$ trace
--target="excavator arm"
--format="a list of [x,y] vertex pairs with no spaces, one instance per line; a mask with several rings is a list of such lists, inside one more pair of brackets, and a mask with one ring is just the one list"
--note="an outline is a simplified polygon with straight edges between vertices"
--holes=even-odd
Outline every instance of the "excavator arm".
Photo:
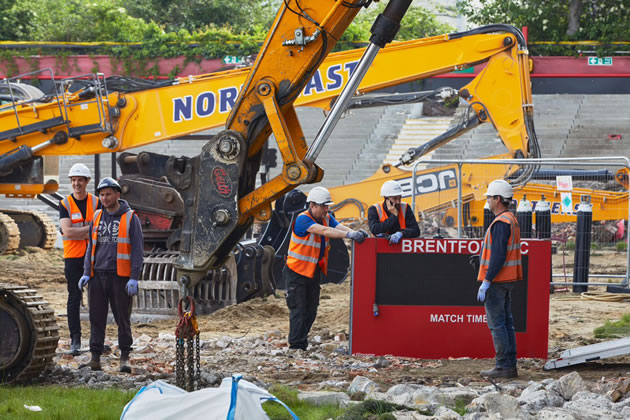
[[[177,188],[188,207],[183,221],[180,244],[180,255],[176,264],[180,282],[184,285],[195,285],[208,268],[221,264],[254,220],[268,220],[271,216],[271,202],[298,185],[321,180],[324,172],[313,163],[316,154],[310,153],[293,105],[305,86],[357,13],[359,7],[370,3],[358,2],[313,0],[305,1],[285,2],[279,11],[260,53],[252,68],[226,124],[226,130],[216,136],[204,146],[202,153],[193,159],[170,159],[167,165],[168,180]],[[393,39],[399,27],[399,23],[411,3],[409,0],[391,0],[372,28],[371,43],[323,126],[330,130],[343,111],[343,104],[352,94],[378,51]],[[260,150],[272,132],[275,137],[283,162],[282,173],[255,190],[255,181],[261,158]],[[324,132],[313,144],[323,144],[330,133]]]
[[[193,283],[196,273],[220,263],[249,226],[253,219],[266,220],[271,216],[271,203],[297,185],[320,181],[324,172],[313,163],[335,123],[335,116],[344,109],[348,89],[355,90],[352,77],[332,108],[331,112],[308,150],[292,104],[293,91],[301,90],[306,80],[295,73],[295,82],[282,81],[287,62],[279,61],[279,57],[290,62],[294,56],[280,47],[270,48],[280,43],[272,31],[231,115],[225,131],[205,146],[201,159],[188,161],[184,167],[191,169],[186,179],[193,188],[179,190],[193,206],[185,218],[180,249],[179,270],[180,278]],[[506,25],[495,25],[472,31],[429,38],[418,41],[422,46],[418,50],[420,58],[413,61],[417,78],[445,73],[461,67],[487,61],[485,69],[459,93],[471,105],[472,115],[464,127],[432,144],[436,147],[481,123],[491,121],[496,127],[513,157],[538,156],[538,150],[532,123],[533,115],[526,47],[522,34],[514,28]],[[260,160],[259,150],[271,132],[275,135],[283,162],[282,173],[257,189],[252,188]],[[234,154],[234,160],[242,147],[248,149],[235,164],[221,166],[222,149]],[[423,151],[411,150],[403,163],[409,163],[432,148]],[[354,75],[368,73],[363,58],[357,66]],[[226,207],[228,200],[220,198],[219,187],[223,182],[231,207]],[[266,61],[267,51],[272,51],[270,64]],[[265,65],[271,66],[268,71],[262,71]],[[234,196],[226,191],[239,191]],[[364,56],[371,54],[368,46]],[[311,76],[310,71],[299,74]]]
[[[72,89],[73,80],[61,81],[62,94],[44,101],[28,101],[0,110],[0,149],[0,171],[9,174],[39,155],[86,154],[120,151],[214,127],[227,118],[226,129],[207,144],[199,156],[192,158],[170,158],[165,166],[166,176],[181,196],[186,211],[177,242],[180,249],[178,265],[181,276],[192,284],[209,268],[220,265],[254,219],[267,220],[271,214],[271,202],[298,185],[319,181],[324,173],[314,162],[352,95],[453,71],[486,62],[486,67],[474,80],[460,91],[460,96],[471,104],[471,115],[467,123],[422,149],[409,151],[403,162],[407,163],[482,122],[493,122],[513,157],[538,156],[533,129],[527,53],[522,33],[509,25],[493,25],[469,31],[392,44],[377,55],[394,37],[400,20],[409,6],[410,0],[392,0],[374,24],[370,45],[363,50],[328,55],[335,43],[361,7],[370,5],[370,1],[287,1],[283,4],[252,69],[185,78],[162,83],[151,88],[133,86],[108,92],[114,84],[97,76],[81,90]],[[259,187],[254,188],[262,147],[273,132],[284,164],[281,174]],[[332,109],[317,136],[308,147],[294,108],[302,103]],[[11,194],[16,182],[0,183],[0,193]],[[346,87],[339,93],[339,82],[347,77]],[[30,187],[27,196],[42,192]]]

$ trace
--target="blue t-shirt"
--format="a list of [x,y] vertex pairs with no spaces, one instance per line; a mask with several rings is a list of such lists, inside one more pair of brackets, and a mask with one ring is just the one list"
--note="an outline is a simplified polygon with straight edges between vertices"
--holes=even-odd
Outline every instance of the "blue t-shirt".
[[[318,223],[310,217],[304,214],[300,214],[296,219],[293,231],[299,237],[305,237],[309,234],[308,229],[312,225]],[[319,259],[323,258],[326,245],[326,238],[319,234],[321,242],[320,253]],[[329,226],[334,228],[339,224],[333,216],[329,214]]]

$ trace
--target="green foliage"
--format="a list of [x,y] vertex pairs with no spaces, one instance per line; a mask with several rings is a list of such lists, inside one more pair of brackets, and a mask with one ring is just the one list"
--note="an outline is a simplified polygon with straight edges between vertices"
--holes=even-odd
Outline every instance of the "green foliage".
[[599,327],[594,330],[594,334],[595,338],[605,339],[612,338],[621,338],[626,337],[630,335],[630,314],[624,314],[621,319],[621,320],[613,322],[607,321],[603,326]]
[[[412,410],[408,407],[383,401],[367,400],[359,404],[353,406],[337,419],[340,420],[349,420],[370,419],[387,420],[394,419],[394,416],[390,412],[402,410]],[[424,415],[431,416],[433,413],[419,410],[415,410]]]
[[17,13],[32,14],[29,31],[21,35],[17,40],[31,40],[73,42],[107,41],[112,42],[130,42],[142,40],[144,34],[151,25],[140,19],[129,16],[124,8],[118,6],[116,1],[110,0],[91,0],[87,2],[80,0],[48,0],[44,2],[37,0],[18,0],[14,8]]
[[[280,385],[274,385],[268,389],[270,393],[289,406],[294,413],[302,420],[315,420],[333,418],[337,418],[345,411],[335,405],[314,406],[298,399],[298,394],[297,390],[291,389],[286,386]],[[263,404],[263,409],[271,419],[278,420],[292,420],[291,416],[285,408],[279,404],[275,402],[268,401]]]
[[576,245],[575,246],[575,242],[571,240],[568,240],[565,245],[565,248],[568,250],[574,250]]
[[627,250],[627,243],[623,241],[620,241],[615,244],[616,251],[619,252],[626,252]]
[[[501,23],[511,24],[519,28],[527,25],[529,42],[544,41],[558,42],[563,41],[584,41],[588,40],[599,41],[605,44],[609,42],[630,40],[630,28],[628,24],[630,5],[627,0],[582,0],[583,6],[579,15],[579,27],[574,35],[568,35],[569,23],[569,1],[525,0],[479,0],[478,2],[458,1],[459,12],[466,16],[471,23],[478,25]],[[586,47],[584,45],[572,46],[536,45],[531,48],[536,54],[575,55],[579,50],[594,50],[592,46]],[[604,45],[595,48],[599,54],[608,54],[623,48],[618,45]]]
[[[133,398],[135,392],[112,389],[100,390],[84,388],[66,388],[54,386],[32,387],[24,387],[2,386],[0,390],[0,418],[5,420],[40,419],[71,419],[75,420],[90,419],[112,419],[119,418],[125,404]],[[42,412],[34,412],[27,409],[23,405],[36,406],[42,407]]]
[[[244,0],[237,2],[230,0],[92,0],[88,2],[80,0],[0,0],[0,7],[5,25],[0,31],[4,40],[51,42],[103,42],[98,50],[85,48],[79,49],[34,48],[8,51],[0,49],[0,67],[9,75],[17,75],[16,58],[55,54],[62,68],[71,69],[74,64],[67,56],[81,54],[106,55],[113,57],[113,68],[119,73],[143,77],[160,76],[155,58],[185,57],[186,63],[208,58],[221,58],[227,56],[249,56],[257,53],[279,6],[283,0]],[[453,28],[437,21],[432,13],[421,7],[412,6],[402,21],[396,40],[408,40],[450,32]],[[370,29],[376,17],[385,7],[385,2],[374,3],[367,9],[362,9],[336,46],[335,51],[351,49],[366,44],[370,37]],[[174,67],[168,76],[176,74],[180,69]],[[34,58],[31,63],[34,70],[39,62]],[[94,71],[99,71],[95,60]]]
[[0,40],[10,39],[11,40],[23,39],[30,32],[32,24],[33,12],[30,10],[15,8],[16,0],[0,0]]
[[452,410],[463,416],[467,413],[467,401],[462,399],[457,399],[456,402],[455,407],[451,408],[454,409]]
[[279,1],[243,0],[236,1],[230,0],[121,0],[120,2],[126,9],[131,16],[154,22],[163,27],[166,32],[178,32],[182,30],[192,32],[205,30],[206,26],[225,27],[231,27],[237,33],[249,33],[251,28],[261,25],[269,27],[275,15]]
[[[410,40],[452,32],[453,28],[449,25],[439,22],[433,13],[422,7],[418,6],[412,6],[405,15],[402,20],[400,29],[395,39],[400,41],[405,40]],[[386,2],[373,3],[368,9],[362,9],[343,35],[337,45],[335,51],[357,48],[357,43],[364,43],[368,41],[371,35],[370,30],[378,14],[382,12],[386,5]]]

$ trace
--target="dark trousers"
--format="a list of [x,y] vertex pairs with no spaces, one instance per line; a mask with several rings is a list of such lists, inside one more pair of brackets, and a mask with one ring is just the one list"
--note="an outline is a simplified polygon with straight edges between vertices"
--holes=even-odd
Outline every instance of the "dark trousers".
[[113,272],[95,272],[95,276],[90,279],[88,286],[89,315],[91,327],[90,344],[90,352],[101,355],[103,351],[108,311],[108,306],[110,306],[118,328],[118,341],[121,352],[130,352],[133,340],[131,330],[130,318],[132,306],[132,299],[127,293],[125,288],[129,278],[121,277]]
[[306,350],[308,346],[308,334],[316,318],[320,295],[320,270],[318,266],[312,279],[295,272],[285,266],[283,270],[283,276],[287,289],[287,305],[290,311],[290,330],[288,339],[290,348]]
[[83,268],[84,258],[66,258],[64,261],[64,271],[67,282],[68,297],[67,302],[67,321],[71,339],[77,338],[81,338],[80,308],[82,297],[82,292],[78,285],[79,280],[83,274]]

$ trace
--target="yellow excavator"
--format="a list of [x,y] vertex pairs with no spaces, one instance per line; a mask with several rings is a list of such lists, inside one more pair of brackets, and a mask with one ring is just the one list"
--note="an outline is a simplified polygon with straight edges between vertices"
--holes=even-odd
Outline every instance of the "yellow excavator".
[[[425,148],[408,153],[404,163],[411,163],[414,159],[484,122],[492,122],[514,158],[540,157],[534,128],[526,43],[520,31],[508,25],[491,25],[467,31],[426,38],[408,43],[395,43],[377,53],[393,40],[411,0],[391,0],[373,24],[370,42],[354,63],[322,66],[336,42],[361,8],[370,6],[372,0],[288,0],[283,3],[252,68],[244,71],[241,85],[221,85],[228,74],[203,75],[150,85],[123,78],[106,78],[100,74],[60,81],[57,91],[32,100],[12,100],[0,109],[0,194],[19,197],[56,192],[56,182],[45,182],[44,157],[116,152],[213,128],[225,120],[225,130],[211,138],[196,157],[152,156],[124,156],[125,164],[135,163],[152,175],[148,188],[158,203],[179,203],[182,216],[171,220],[167,242],[174,252],[161,259],[173,268],[160,272],[178,279],[182,298],[213,269],[222,267],[254,220],[268,221],[272,214],[271,203],[299,185],[321,181],[325,172],[314,163],[331,133],[355,93],[458,70],[486,61],[486,68],[458,93],[470,106],[469,119]],[[53,312],[35,292],[8,285],[0,285],[0,316],[4,327],[0,333],[0,382],[31,378],[53,357],[58,338]],[[331,109],[311,145],[306,142],[294,106],[307,101]],[[273,132],[283,163],[281,173],[256,189],[256,180],[263,147]],[[509,165],[493,167],[497,178],[513,175],[516,168]],[[528,169],[511,178],[516,185],[526,183],[531,173]],[[137,184],[121,182],[123,193],[133,191]],[[482,181],[475,186],[480,193],[485,187]],[[178,214],[168,207],[161,214]],[[369,88],[361,82],[373,81]]]

